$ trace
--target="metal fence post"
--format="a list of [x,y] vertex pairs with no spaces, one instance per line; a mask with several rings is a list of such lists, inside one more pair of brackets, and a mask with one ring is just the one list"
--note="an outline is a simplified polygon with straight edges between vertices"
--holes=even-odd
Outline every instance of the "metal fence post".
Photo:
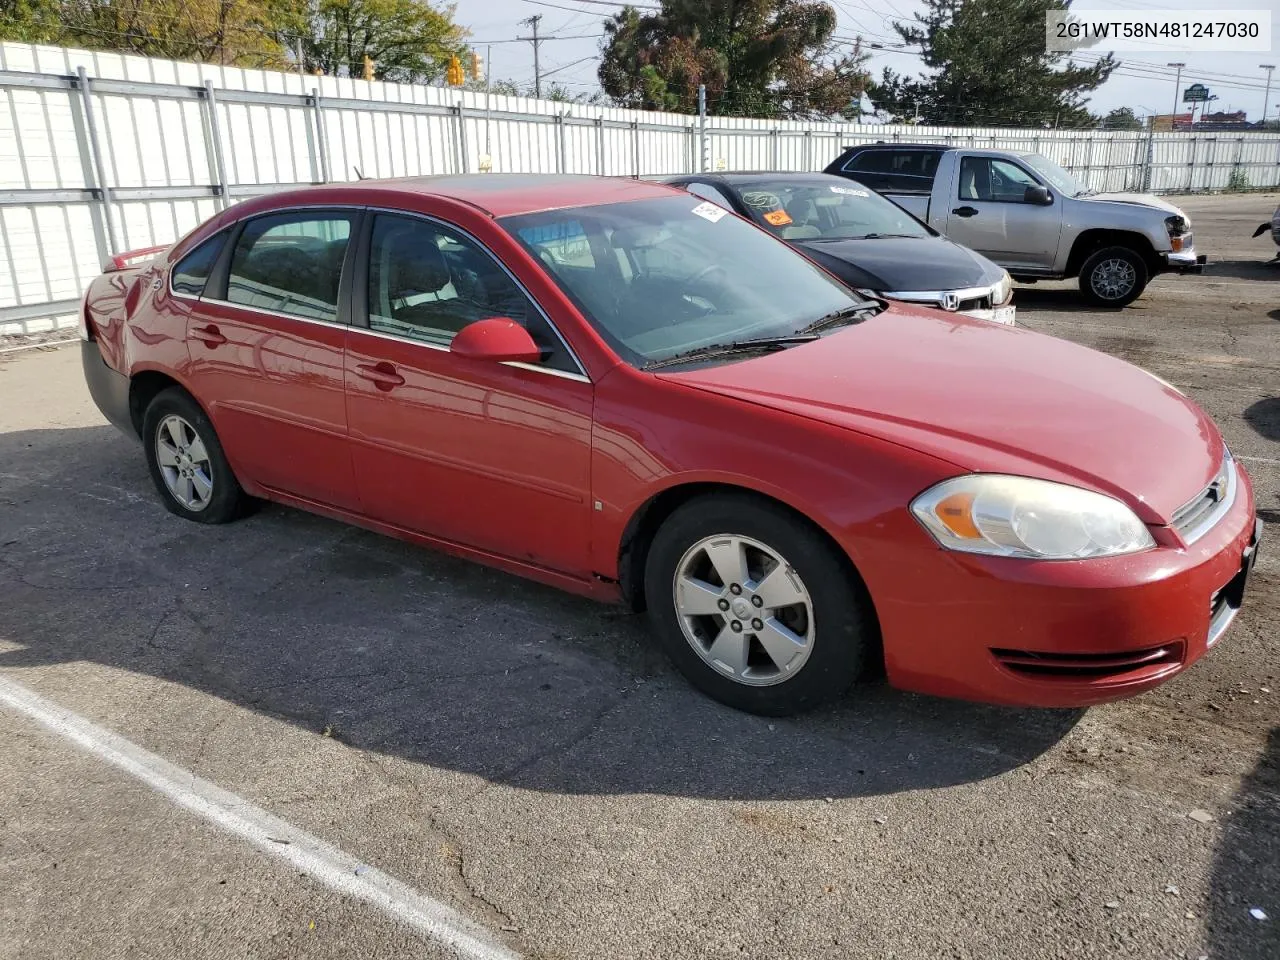
[[211,155],[213,160],[213,170],[219,190],[218,202],[220,209],[226,209],[230,203],[229,190],[229,180],[227,171],[214,89],[212,81],[205,81],[203,103],[205,109]]
[[456,161],[455,171],[459,173],[467,173],[469,163],[466,139],[464,109],[463,102],[459,101],[453,109],[456,122],[455,149]]
[[1191,139],[1191,156],[1188,165],[1188,174],[1187,191],[1190,192],[1193,190],[1198,138],[1193,135]]
[[705,84],[700,84],[698,90],[699,162],[694,172],[707,172],[709,154],[706,127],[706,89]]
[[634,119],[631,123],[632,134],[633,160],[633,177],[637,179],[640,177],[640,152],[639,121]]
[[598,174],[602,176],[606,175],[605,141],[604,130],[604,117],[597,117],[594,121],[596,129],[596,140],[597,168]]
[[97,131],[92,102],[89,77],[85,68],[81,65],[77,70],[77,76],[94,174],[94,186],[98,196],[106,243],[106,256],[102,257],[104,266],[117,242],[114,226],[114,219],[111,209],[111,197],[105,170],[105,164]]
[[316,131],[317,152],[319,163],[320,182],[327,183],[330,179],[330,171],[327,138],[318,88],[312,88],[312,94],[313,119]]
[[1150,118],[1148,122],[1148,129],[1144,161],[1141,171],[1141,192],[1149,193],[1152,187],[1154,154],[1154,118]]
[[566,154],[565,131],[565,114],[563,111],[555,115],[555,122],[557,138],[556,146],[557,150],[556,161],[556,167],[557,173],[564,173],[567,158]]
[[776,128],[770,129],[771,145],[771,168],[777,171],[780,167],[780,131]]

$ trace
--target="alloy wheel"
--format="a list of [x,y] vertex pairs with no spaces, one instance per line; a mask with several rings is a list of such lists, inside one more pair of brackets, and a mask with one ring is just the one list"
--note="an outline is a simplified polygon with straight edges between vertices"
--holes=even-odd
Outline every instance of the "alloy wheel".
[[813,600],[797,572],[777,551],[754,539],[736,535],[720,534],[701,539],[687,550],[677,565],[673,585],[675,609],[686,641],[706,663],[725,676],[748,686],[768,686],[794,677],[812,653],[814,641]]
[[187,510],[198,512],[208,506],[213,493],[213,478],[210,457],[203,441],[187,420],[177,414],[169,414],[160,421],[155,436],[157,461],[168,492]]
[[1119,300],[1129,294],[1137,281],[1136,271],[1131,263],[1121,258],[1112,258],[1100,262],[1094,267],[1090,279],[1091,288],[1100,297],[1107,300]]

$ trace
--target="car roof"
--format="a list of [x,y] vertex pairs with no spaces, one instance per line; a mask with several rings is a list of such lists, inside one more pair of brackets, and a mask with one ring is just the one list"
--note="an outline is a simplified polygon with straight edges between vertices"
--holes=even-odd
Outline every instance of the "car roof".
[[809,181],[844,181],[848,179],[819,171],[729,171],[701,174],[685,174],[668,178],[666,182],[685,182],[693,180],[731,184],[766,179]]
[[902,142],[877,142],[847,145],[842,149],[846,152],[856,150],[881,150],[904,149],[916,149],[945,151],[957,148],[953,145],[930,143]]
[[307,201],[310,194],[338,187],[353,189],[367,188],[385,202],[389,193],[450,198],[470,204],[495,218],[572,207],[587,206],[669,196],[672,189],[659,183],[628,178],[579,175],[486,173],[467,175],[450,175],[361,180],[351,183],[317,186],[272,196],[282,205]]

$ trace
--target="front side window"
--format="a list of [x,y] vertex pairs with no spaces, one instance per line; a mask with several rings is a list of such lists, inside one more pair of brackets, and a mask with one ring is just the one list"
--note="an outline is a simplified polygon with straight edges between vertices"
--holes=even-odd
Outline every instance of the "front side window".
[[1024,203],[1026,188],[1040,185],[1032,175],[1017,165],[1007,161],[986,157],[965,157],[961,160],[959,199],[995,202]]
[[756,221],[785,240],[824,240],[896,237],[927,237],[931,235],[927,228],[895,204],[860,184],[843,178],[763,179],[737,184],[741,197]]
[[196,298],[202,295],[210,273],[222,249],[227,237],[227,231],[223,231],[206,240],[183,258],[172,270],[171,283],[174,292]]
[[[753,338],[790,335],[829,314],[856,306],[864,302],[784,243],[708,201],[677,196],[507,217],[499,222],[536,258],[610,345],[626,361],[638,367],[688,351]],[[570,241],[576,250],[585,245],[590,257],[569,258],[562,252]]]
[[[468,238],[434,221],[392,214],[378,214],[374,219],[371,238],[367,293],[369,329],[446,348],[462,328],[478,320],[500,317],[509,318],[525,327],[543,353],[542,365],[567,372],[580,372],[575,360],[524,292],[493,257]],[[566,234],[547,246],[546,256],[568,265],[591,266],[590,253],[583,237]]]
[[260,217],[248,222],[239,237],[232,255],[226,299],[230,302],[305,318],[329,321],[337,321],[339,283],[351,229],[351,219],[347,214],[305,212]]

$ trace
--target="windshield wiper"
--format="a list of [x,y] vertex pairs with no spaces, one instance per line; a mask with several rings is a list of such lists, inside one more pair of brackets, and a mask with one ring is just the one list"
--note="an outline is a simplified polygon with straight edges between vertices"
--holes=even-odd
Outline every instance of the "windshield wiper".
[[645,364],[641,369],[649,370],[697,359],[701,359],[730,354],[758,350],[779,350],[791,345],[808,342],[820,339],[819,335],[805,330],[793,334],[749,339],[722,344],[715,344],[696,348]]
[[815,334],[820,330],[847,322],[854,322],[860,320],[863,314],[872,314],[880,312],[879,304],[872,303],[864,303],[859,305],[844,308],[834,311],[823,316],[797,331],[797,335],[804,335]]
[[838,239],[846,239],[861,240],[870,239],[919,238],[926,235],[916,234],[892,233],[872,233]]

